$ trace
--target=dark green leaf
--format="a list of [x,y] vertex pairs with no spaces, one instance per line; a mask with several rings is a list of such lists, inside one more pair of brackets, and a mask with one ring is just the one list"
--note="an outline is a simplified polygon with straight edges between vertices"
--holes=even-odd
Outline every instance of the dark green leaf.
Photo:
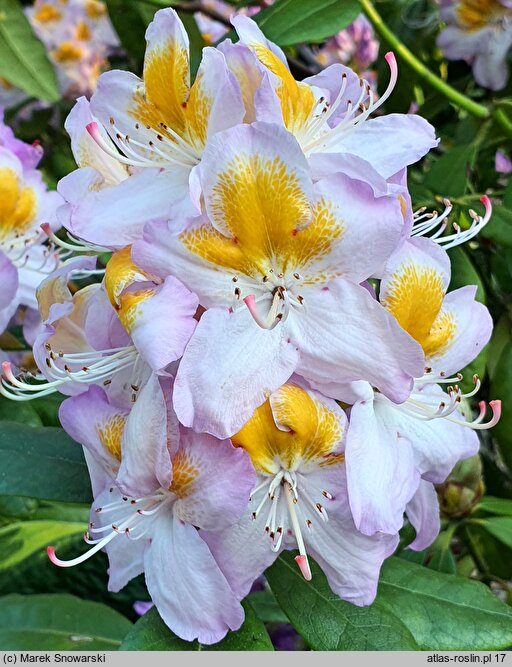
[[80,599],[63,593],[62,595],[37,595],[31,596],[11,595],[0,598],[0,646],[5,650],[116,650],[131,627],[131,623],[126,618],[104,605]]
[[88,524],[82,522],[52,521],[20,521],[0,528],[0,573],[9,569],[38,552],[45,552],[48,545],[56,545],[64,539],[83,534]]
[[9,496],[0,496],[0,525],[3,525],[14,522],[18,520],[24,521],[33,517],[39,506],[39,501],[35,499],[25,497]]
[[407,627],[422,650],[495,650],[512,645],[512,609],[503,603],[483,584],[460,577],[441,573],[395,558],[390,558],[384,565],[380,579],[378,600],[387,606]]
[[378,602],[367,608],[358,607],[342,600],[332,592],[325,577],[315,562],[311,561],[313,576],[312,582],[305,582],[294,561],[292,553],[285,551],[265,573],[278,602],[294,626],[310,647],[315,650],[415,650],[417,646],[410,632],[394,613]]
[[47,57],[45,48],[34,34],[18,0],[0,0],[0,75],[9,81],[13,85],[22,89],[29,95],[48,102],[56,102],[61,98],[54,69]]
[[158,611],[154,607],[140,619],[125,638],[119,650],[130,651],[136,650],[151,651],[192,651],[217,650],[222,651],[226,650],[239,651],[272,651],[273,647],[262,621],[257,616],[249,603],[245,600],[243,604],[245,611],[245,620],[241,628],[236,632],[229,632],[225,638],[217,644],[209,646],[200,644],[196,641],[188,642],[181,639],[172,633],[159,616]]
[[450,257],[451,265],[451,279],[449,287],[449,292],[467,285],[477,285],[477,290],[476,297],[478,301],[485,303],[485,292],[481,278],[471,260],[467,252],[459,246],[452,249],[448,253]]
[[482,237],[489,239],[500,245],[510,248],[512,247],[512,210],[504,205],[494,204],[492,215],[490,220],[480,233]]
[[1,422],[0,427],[0,495],[13,495],[68,502],[78,502],[87,503],[91,501],[91,492],[88,472],[81,447],[70,439],[62,429],[54,428],[33,428],[13,422]]
[[480,233],[480,235],[493,241],[500,245],[507,247],[512,247],[512,179],[504,192],[502,204],[494,204],[491,219]]
[[488,496],[484,496],[479,503],[477,508],[491,514],[503,515],[512,517],[512,500]]
[[143,62],[146,44],[145,37],[145,32],[148,25],[150,23],[157,8],[145,3],[134,0],[106,0],[108,10],[110,18],[123,46],[130,55],[134,58],[136,69],[140,70]]
[[487,363],[488,372],[491,379],[494,377],[495,372],[498,368],[498,364],[500,357],[506,346],[512,337],[511,322],[507,314],[504,314],[495,325],[489,345],[489,353]]
[[57,393],[41,398],[34,399],[28,402],[16,402],[0,396],[0,421],[13,421],[22,423],[28,426],[60,426],[58,415],[59,406],[66,396]]
[[259,618],[266,623],[290,623],[288,618],[279,605],[272,591],[268,590],[253,592],[248,596],[248,600]]
[[271,6],[264,9],[254,17],[267,38],[282,46],[295,44],[299,42],[310,42],[317,43],[335,34],[350,24],[357,17],[361,10],[359,3],[355,0],[310,0],[278,0]]
[[490,534],[485,527],[476,522],[472,521],[465,525],[461,535],[480,571],[485,574],[490,574],[507,579],[512,576],[512,550]]
[[455,146],[435,162],[430,170],[426,175],[424,181],[424,186],[434,192],[434,194],[444,197],[455,197],[464,195],[466,191],[468,183],[468,172],[473,165],[476,153],[476,148],[472,145]]
[[491,517],[483,519],[474,520],[487,530],[487,531],[501,542],[510,548],[512,548],[512,517],[506,516],[501,516],[499,517]]
[[[509,341],[504,348],[500,357],[492,379],[490,390],[490,396],[494,399],[502,399],[504,406],[508,406],[509,398],[512,394],[512,341]],[[505,463],[512,471],[512,411],[506,409],[502,411],[501,419],[493,429],[493,436],[498,439],[499,448]]]
[[39,415],[34,408],[32,401],[24,403],[22,402],[16,402],[0,396],[0,422],[9,421],[18,422],[30,426],[42,426],[43,423]]
[[190,62],[191,78],[195,77],[197,71],[202,57],[202,51],[205,44],[202,36],[194,17],[192,15],[184,13],[178,13],[181,19],[187,32],[189,38],[190,58]]

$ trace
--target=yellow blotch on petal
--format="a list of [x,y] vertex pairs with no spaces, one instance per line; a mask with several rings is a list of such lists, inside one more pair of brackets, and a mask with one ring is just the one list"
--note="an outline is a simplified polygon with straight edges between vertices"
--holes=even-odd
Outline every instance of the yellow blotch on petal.
[[297,174],[278,157],[267,159],[258,155],[249,155],[241,153],[218,176],[217,182],[212,191],[212,215],[226,227],[243,249],[244,254],[257,264],[263,262],[271,252],[279,249],[283,243],[287,244],[289,237],[296,234],[299,227],[305,225],[311,218],[311,210],[309,202],[301,187]]
[[55,7],[49,3],[40,5],[38,9],[34,12],[33,16],[34,20],[40,23],[48,23],[54,21],[59,21],[62,17],[62,13]]
[[184,137],[190,144],[194,146],[200,151],[206,143],[207,139],[208,124],[212,106],[212,99],[206,92],[204,82],[204,76],[198,75],[190,91],[190,95],[186,103],[184,110],[185,124]]
[[118,414],[103,423],[96,426],[99,439],[106,450],[115,458],[119,461],[121,461],[121,441],[126,421],[126,416]]
[[153,289],[146,289],[133,292],[128,292],[122,295],[119,299],[119,304],[118,314],[119,318],[127,332],[131,334],[136,321],[141,314],[141,304],[148,299],[154,296],[157,291]]
[[195,466],[193,461],[186,451],[180,449],[172,460],[173,477],[169,490],[174,493],[180,498],[184,498],[193,492],[193,485],[199,474],[199,469]]
[[53,52],[53,56],[56,61],[61,63],[72,62],[76,61],[81,59],[82,55],[82,49],[72,42],[70,41],[65,41],[60,44]]
[[387,296],[382,301],[383,305],[394,315],[398,322],[423,348],[424,352],[428,356],[441,352],[448,343],[455,330],[455,321],[452,315],[440,313],[445,294],[445,290],[441,274],[433,268],[422,268],[410,264],[402,266],[389,282]]
[[88,0],[85,4],[85,10],[90,19],[98,19],[106,15],[107,12],[106,7],[103,3],[96,0]]
[[92,35],[91,31],[89,27],[85,21],[80,21],[77,25],[75,35],[76,39],[83,41],[87,41],[91,39]]
[[461,24],[469,31],[475,31],[485,27],[485,25],[500,15],[505,14],[506,10],[499,0],[462,0],[457,8],[457,15]]
[[[295,384],[287,384],[272,395],[272,407],[269,400],[257,409],[249,421],[232,439],[233,444],[244,448],[249,455],[255,468],[260,472],[268,474],[276,474],[281,468],[292,471],[297,469],[300,465],[310,462],[323,466],[343,461],[343,454],[337,452],[342,436],[342,427],[338,416],[318,401],[312,398],[307,391]],[[279,430],[276,424],[289,430]]]
[[15,171],[7,167],[0,167],[0,240],[4,240],[10,236],[27,232],[33,224],[36,213],[37,205],[37,199],[34,190],[30,187],[23,185]]
[[[231,237],[225,236],[208,224],[183,232],[180,238],[186,248],[217,267],[261,279],[275,263],[282,272],[301,270],[305,283],[324,282],[343,275],[343,266],[323,266],[320,271],[317,263],[329,254],[334,242],[340,242],[345,226],[330,202],[322,198],[311,207],[300,187],[298,180],[292,172],[286,172],[285,167],[278,158],[269,165],[261,165],[262,159],[254,155],[249,164],[262,171],[260,175],[248,166],[236,173],[233,167],[222,174],[218,185],[214,189],[214,213],[231,231]],[[280,175],[283,185],[273,190],[271,184],[272,174]],[[311,215],[311,223],[297,229],[297,223]]]
[[456,330],[456,320],[453,313],[446,311],[441,311],[436,318],[428,335],[421,343],[426,357],[428,358],[444,352],[447,346],[454,335]]
[[113,254],[107,264],[104,279],[104,285],[112,305],[117,309],[120,303],[120,296],[125,289],[134,282],[138,282],[148,280],[149,276],[132,261],[131,254],[131,244],[121,250]]
[[169,40],[165,46],[146,53],[143,75],[145,87],[145,96],[141,93],[136,99],[136,105],[131,114],[142,123],[156,129],[160,127],[162,123],[170,127],[180,135],[185,125],[184,112],[190,89],[190,81],[189,58],[188,50],[181,44],[174,40]]
[[276,91],[282,111],[284,124],[291,133],[298,133],[307,125],[311,118],[315,105],[315,97],[312,90],[308,85],[296,81],[284,63],[275,54],[262,44],[257,43],[251,45],[260,61],[266,67],[279,79]]

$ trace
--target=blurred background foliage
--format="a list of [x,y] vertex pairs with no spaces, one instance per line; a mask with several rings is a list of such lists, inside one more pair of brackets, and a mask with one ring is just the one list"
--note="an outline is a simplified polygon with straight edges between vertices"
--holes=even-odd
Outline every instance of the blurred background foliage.
[[[494,168],[497,150],[510,156],[512,131],[512,79],[500,93],[490,93],[476,85],[469,66],[462,61],[446,62],[435,43],[440,28],[439,7],[433,0],[314,0],[276,0],[271,6],[264,2],[229,0],[233,8],[263,5],[254,17],[268,36],[284,48],[296,78],[303,78],[322,69],[315,55],[326,39],[346,27],[365,9],[381,34],[380,56],[375,64],[379,90],[384,91],[390,74],[382,56],[390,47],[397,51],[400,75],[394,93],[386,103],[386,112],[417,112],[433,123],[441,140],[439,147],[408,171],[414,208],[442,209],[442,198],[449,197],[454,205],[452,220],[467,229],[469,208],[481,209],[480,196],[489,194],[494,206],[493,218],[477,239],[450,251],[452,263],[451,290],[466,284],[478,285],[478,298],[488,306],[496,324],[492,340],[465,372],[465,388],[471,387],[474,372],[481,376],[481,400],[502,399],[504,412],[497,428],[482,432],[481,455],[460,463],[438,491],[442,513],[442,531],[433,545],[420,554],[405,549],[415,535],[411,527],[404,528],[399,553],[385,564],[376,602],[368,609],[358,609],[334,596],[318,568],[310,585],[299,577],[288,552],[278,559],[259,588],[248,596],[245,625],[214,648],[232,650],[315,649],[319,650],[410,649],[501,649],[512,644],[512,409],[512,181]],[[174,638],[153,609],[139,620],[133,603],[149,599],[141,576],[116,595],[107,592],[107,559],[101,552],[78,568],[56,569],[46,558],[46,545],[53,544],[64,559],[85,550],[83,539],[91,493],[82,452],[58,426],[59,395],[21,404],[0,400],[0,649],[106,649],[197,650],[203,647]],[[7,110],[6,117],[23,141],[39,141],[46,151],[41,165],[50,188],[75,167],[63,123],[74,102],[61,94],[54,67],[22,10],[26,2],[0,0],[0,77],[25,93],[21,101]],[[206,3],[194,0],[106,0],[107,11],[122,44],[109,55],[110,67],[142,73],[146,27],[159,7],[175,6],[190,35],[192,70],[196,71],[205,41],[194,16]],[[422,66],[465,97],[462,105],[422,74]],[[0,337],[3,349],[24,349],[20,334],[15,330]],[[384,38],[389,30],[395,43]],[[398,41],[407,55],[396,49]]]

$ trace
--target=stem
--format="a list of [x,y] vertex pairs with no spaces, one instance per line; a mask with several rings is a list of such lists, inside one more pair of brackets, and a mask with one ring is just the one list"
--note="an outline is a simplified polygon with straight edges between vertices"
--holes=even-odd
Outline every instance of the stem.
[[505,114],[502,109],[499,108],[494,111],[494,118],[501,127],[509,137],[512,137],[512,123]]
[[[397,54],[424,80],[434,88],[462,109],[464,109],[474,116],[481,119],[486,119],[491,117],[491,113],[487,107],[477,103],[455,89],[432,72],[420,61],[416,57],[398,38],[386,25],[370,0],[359,0],[362,7],[365,13],[381,37],[385,39]],[[510,127],[512,131],[512,123]]]

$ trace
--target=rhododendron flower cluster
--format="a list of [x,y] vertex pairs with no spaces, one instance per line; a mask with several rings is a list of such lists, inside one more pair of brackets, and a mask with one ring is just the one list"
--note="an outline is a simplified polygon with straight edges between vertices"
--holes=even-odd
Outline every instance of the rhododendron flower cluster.
[[[368,83],[343,64],[334,64],[304,81],[296,81],[280,48],[268,41],[251,18],[239,15],[232,20],[240,40],[206,48],[194,83],[190,79],[188,37],[176,12],[163,8],[148,27],[143,79],[123,70],[104,73],[91,100],[79,99],[66,123],[78,169],[59,182],[62,203],[56,217],[70,237],[62,241],[46,226],[47,235],[73,255],[43,281],[37,293],[43,325],[33,346],[38,375],[19,375],[4,362],[1,393],[19,401],[59,391],[68,396],[59,410],[63,428],[84,447],[94,498],[86,540],[91,550],[64,562],[50,545],[47,553],[57,566],[72,567],[104,548],[109,558],[109,590],[118,591],[143,571],[151,597],[165,623],[182,638],[212,644],[243,623],[242,601],[255,581],[283,550],[297,550],[296,563],[306,581],[312,578],[311,557],[321,566],[334,593],[357,606],[374,601],[382,563],[396,548],[406,519],[417,532],[410,549],[423,550],[439,533],[439,510],[434,484],[443,482],[456,462],[478,451],[477,431],[495,424],[501,412],[498,400],[472,414],[471,401],[481,383],[475,375],[473,391],[462,392],[459,371],[475,358],[491,337],[492,322],[486,307],[475,300],[474,285],[448,291],[451,264],[446,250],[474,237],[489,220],[492,204],[483,196],[481,215],[471,210],[469,227],[449,226],[450,201],[442,214],[412,211],[406,169],[438,144],[433,128],[418,115],[376,114],[391,94],[398,75],[394,54],[388,53],[390,84],[378,101]],[[94,275],[97,254],[111,253],[101,280],[77,290],[68,285],[73,274]]]

